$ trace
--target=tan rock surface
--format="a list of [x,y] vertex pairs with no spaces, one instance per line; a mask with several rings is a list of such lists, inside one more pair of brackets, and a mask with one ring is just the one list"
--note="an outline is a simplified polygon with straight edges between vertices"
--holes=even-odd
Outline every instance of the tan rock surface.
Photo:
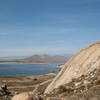
[[24,93],[23,93],[16,95],[11,99],[13,100],[33,100],[33,99],[32,95],[26,92]]
[[97,42],[89,46],[84,49],[81,50],[78,54],[73,57],[65,64],[64,68],[62,68],[62,69],[51,83],[47,88],[45,91],[45,93],[49,93],[52,92],[53,89],[57,88],[61,85],[63,85],[70,82],[72,79],[80,77],[81,75],[85,75],[92,71],[96,68],[99,68],[100,66],[100,41]]

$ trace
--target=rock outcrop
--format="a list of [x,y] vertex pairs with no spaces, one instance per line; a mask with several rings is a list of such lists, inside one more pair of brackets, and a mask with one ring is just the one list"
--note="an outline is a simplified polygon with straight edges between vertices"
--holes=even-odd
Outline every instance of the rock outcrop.
[[44,100],[48,100],[47,98],[49,98],[49,100],[96,100],[100,100],[100,68],[98,69],[96,69],[91,72],[87,75],[82,75],[81,77],[74,79],[70,82],[64,85],[62,85],[58,88],[54,89],[50,94],[45,94],[45,98],[47,99],[42,99]]
[[89,46],[84,49],[83,49],[76,55],[69,60],[64,66],[64,68],[62,68],[62,69],[51,83],[47,88],[45,91],[46,95],[47,94],[51,93],[54,89],[59,87],[60,86],[68,83],[72,81],[72,79],[74,79],[83,76],[81,75],[86,75],[96,69],[100,68],[100,41],[97,42]]

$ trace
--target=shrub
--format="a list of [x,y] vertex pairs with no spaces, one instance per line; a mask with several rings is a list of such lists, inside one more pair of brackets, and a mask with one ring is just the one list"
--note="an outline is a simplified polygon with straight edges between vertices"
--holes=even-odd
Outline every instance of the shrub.
[[74,90],[70,87],[67,87],[63,85],[62,84],[59,88],[59,92],[68,92],[69,93],[73,91]]
[[32,80],[36,81],[39,79],[35,78]]

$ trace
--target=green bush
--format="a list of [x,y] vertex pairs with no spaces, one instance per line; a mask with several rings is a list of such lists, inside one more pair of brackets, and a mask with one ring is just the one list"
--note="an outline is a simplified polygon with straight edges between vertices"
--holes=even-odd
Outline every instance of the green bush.
[[32,80],[36,81],[39,79],[35,78]]

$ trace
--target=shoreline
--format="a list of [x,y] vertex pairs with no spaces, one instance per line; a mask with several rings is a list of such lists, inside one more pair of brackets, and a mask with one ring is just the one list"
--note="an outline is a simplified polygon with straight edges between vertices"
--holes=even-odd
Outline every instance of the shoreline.
[[53,72],[45,74],[32,75],[20,76],[21,75],[17,76],[0,76],[0,78],[17,78],[22,77],[20,78],[29,77],[34,77],[41,76],[50,75],[54,75],[58,72],[51,73]]
[[0,61],[0,64],[50,64],[48,63],[19,63],[13,62],[9,62],[3,63],[5,62],[1,63]]
[[7,78],[5,77],[10,78],[24,77],[31,77],[36,76],[34,77],[38,76],[49,75],[54,75],[58,72],[51,73],[53,72],[45,74],[34,75],[30,75],[22,76],[0,76],[0,78]]
[[63,65],[66,63],[64,62],[54,62],[42,63],[23,63],[11,62],[0,62],[0,64],[44,64],[57,63],[65,63],[63,64],[58,64],[58,66]]

